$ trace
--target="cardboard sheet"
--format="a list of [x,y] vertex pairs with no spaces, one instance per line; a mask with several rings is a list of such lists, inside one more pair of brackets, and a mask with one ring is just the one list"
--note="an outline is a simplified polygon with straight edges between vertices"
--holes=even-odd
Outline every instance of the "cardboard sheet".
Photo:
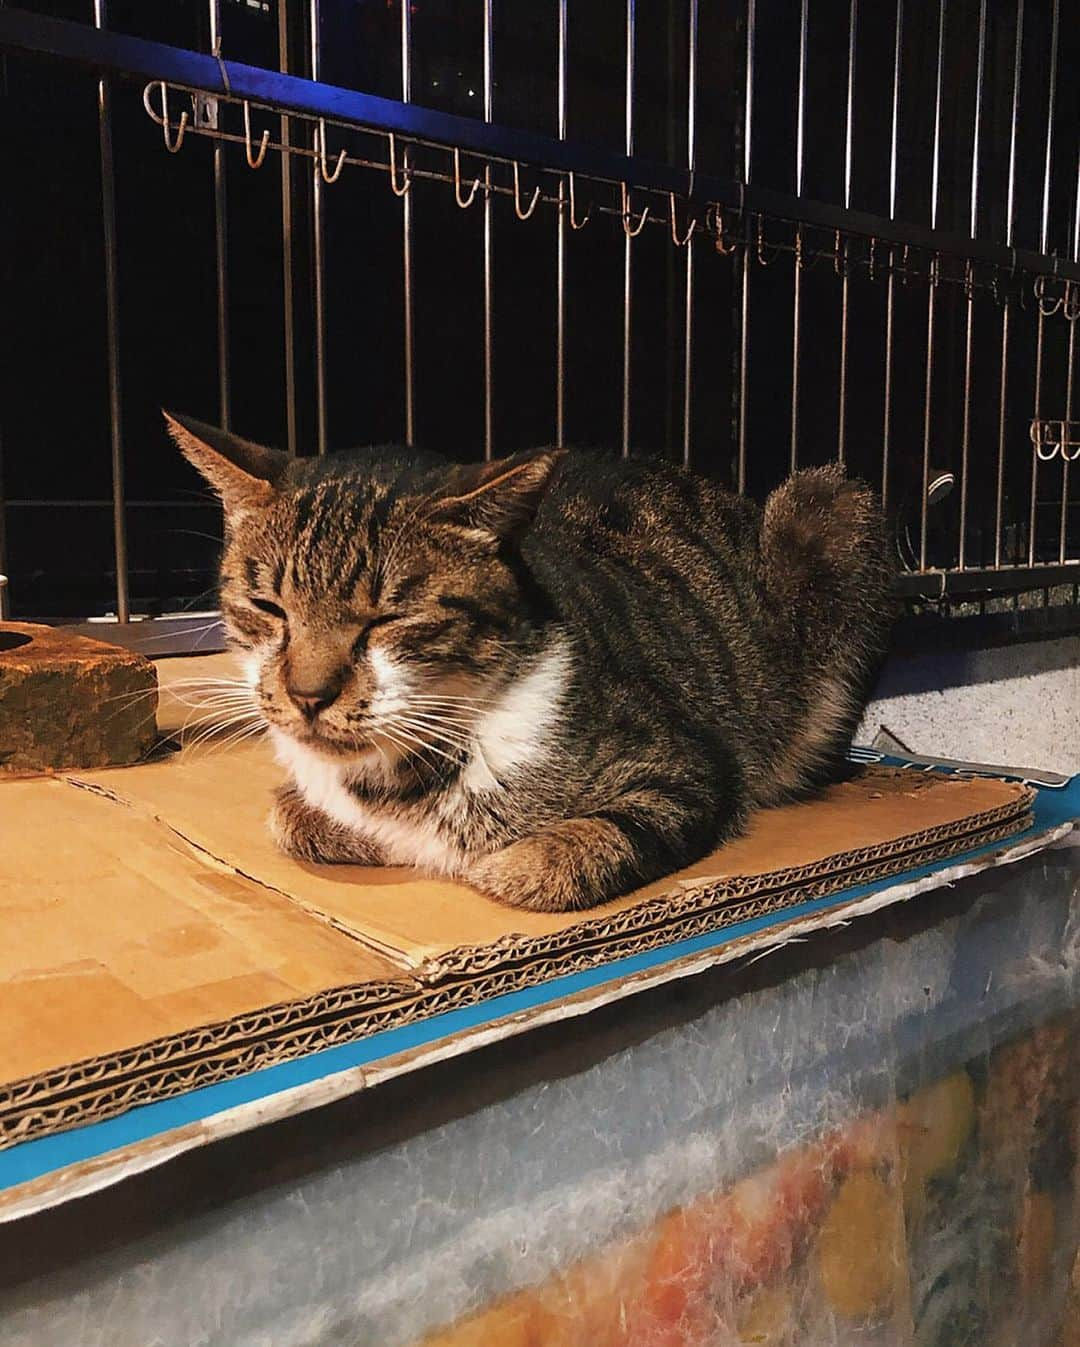
[[404,969],[445,967],[467,959],[467,948],[564,933],[598,935],[650,899],[670,900],[730,882],[741,896],[766,876],[769,888],[889,859],[889,852],[908,853],[958,832],[986,826],[986,815],[1002,809],[1010,816],[1025,796],[1025,787],[998,781],[886,771],[867,771],[810,801],[759,813],[747,834],[683,871],[587,913],[533,913],[504,908],[456,883],[423,877],[411,870],[301,864],[279,853],[264,827],[270,791],[281,776],[264,744],[236,750],[162,761],[132,771],[79,774],[79,781],[113,791],[136,808],[164,821],[184,837],[231,867],[283,892],[386,955]]
[[586,914],[532,914],[502,907],[461,885],[427,879],[412,871],[302,865],[277,853],[265,831],[265,814],[278,771],[264,745],[172,755],[137,767],[0,784],[0,905],[6,937],[0,961],[0,1148],[118,1115],[140,1104],[152,1103],[634,955],[757,919],[775,921],[781,939],[785,910],[1017,834],[1030,823],[1031,789],[1021,783],[869,768],[811,801],[760,814],[745,837],[680,873]]

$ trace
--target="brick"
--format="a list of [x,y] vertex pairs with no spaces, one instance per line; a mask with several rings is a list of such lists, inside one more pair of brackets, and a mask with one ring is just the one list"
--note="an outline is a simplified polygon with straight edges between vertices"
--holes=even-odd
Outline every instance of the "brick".
[[0,769],[11,772],[108,766],[136,762],[152,748],[156,734],[157,681],[155,668],[145,657],[106,643],[45,626],[0,621]]

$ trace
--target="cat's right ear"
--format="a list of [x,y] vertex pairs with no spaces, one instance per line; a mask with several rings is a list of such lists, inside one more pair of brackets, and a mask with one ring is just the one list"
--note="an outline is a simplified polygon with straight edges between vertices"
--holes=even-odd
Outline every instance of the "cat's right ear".
[[163,415],[170,435],[186,457],[198,470],[223,501],[227,515],[253,510],[270,504],[289,461],[288,455],[243,439],[231,433],[186,417],[180,417],[163,410]]

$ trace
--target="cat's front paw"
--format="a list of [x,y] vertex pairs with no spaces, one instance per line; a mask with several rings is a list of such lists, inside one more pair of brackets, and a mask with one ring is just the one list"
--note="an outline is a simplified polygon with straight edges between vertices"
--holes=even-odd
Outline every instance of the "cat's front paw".
[[621,830],[606,820],[583,818],[563,821],[475,861],[463,878],[484,894],[504,903],[529,910],[553,912],[587,909],[616,896],[626,881],[634,860],[632,846]]
[[282,787],[277,792],[269,820],[270,831],[278,846],[290,856],[310,862],[377,866],[384,863],[376,848],[324,813],[311,807],[294,787]]

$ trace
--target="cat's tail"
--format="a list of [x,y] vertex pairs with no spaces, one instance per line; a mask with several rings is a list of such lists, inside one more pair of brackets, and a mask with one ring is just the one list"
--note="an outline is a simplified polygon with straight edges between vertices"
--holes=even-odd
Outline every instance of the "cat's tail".
[[824,679],[855,710],[867,696],[881,666],[894,613],[893,578],[884,517],[876,494],[862,481],[847,478],[841,465],[832,464],[798,471],[771,494],[765,505],[761,538],[762,577],[777,620],[779,641],[797,643],[798,659],[813,689]]

